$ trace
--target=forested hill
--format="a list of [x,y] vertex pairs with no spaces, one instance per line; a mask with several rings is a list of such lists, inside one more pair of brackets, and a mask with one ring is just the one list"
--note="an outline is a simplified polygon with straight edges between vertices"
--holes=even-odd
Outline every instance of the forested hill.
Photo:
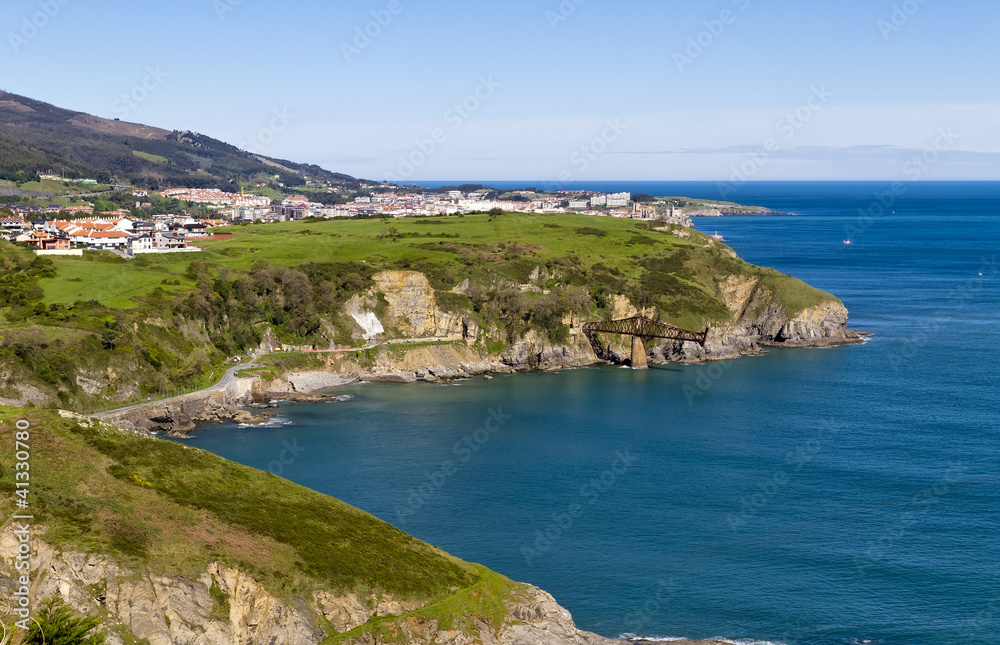
[[358,180],[350,176],[325,170],[318,166],[265,157],[241,150],[234,146],[195,132],[171,130],[97,117],[6,92],[0,91],[0,179],[19,183],[34,180],[41,174],[56,174],[69,178],[96,178],[103,184],[115,179],[153,189],[177,186],[238,190],[237,182],[265,175],[282,175],[285,185],[302,185],[305,179],[348,185],[357,184]]

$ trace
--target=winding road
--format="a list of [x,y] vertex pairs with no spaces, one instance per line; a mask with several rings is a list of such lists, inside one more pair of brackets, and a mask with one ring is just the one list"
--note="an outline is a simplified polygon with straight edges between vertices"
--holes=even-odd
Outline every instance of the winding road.
[[145,406],[170,402],[180,400],[185,398],[210,392],[224,389],[238,378],[236,372],[254,366],[261,355],[253,357],[250,361],[234,366],[226,371],[222,378],[217,382],[209,387],[168,398],[145,402],[125,407],[90,415],[90,417],[98,419],[136,409]]
[[[167,398],[144,402],[125,407],[88,415],[92,418],[100,419],[146,406],[156,404],[161,404],[224,389],[238,378],[235,372],[253,367],[260,358],[270,354],[257,354],[250,361],[234,366],[227,370],[221,379],[213,385],[206,388]],[[354,347],[326,350],[318,350],[302,353],[309,354],[336,353],[348,353],[368,350],[385,345],[401,347],[415,343],[440,343],[445,344],[462,340],[462,336],[458,335],[436,338],[393,339],[367,345],[363,347]],[[280,354],[286,352],[276,352]]]

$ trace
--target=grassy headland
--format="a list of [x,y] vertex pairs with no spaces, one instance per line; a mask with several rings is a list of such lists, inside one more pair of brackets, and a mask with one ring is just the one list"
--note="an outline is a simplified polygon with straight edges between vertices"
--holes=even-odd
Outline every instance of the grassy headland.
[[[440,309],[458,313],[490,333],[483,351],[493,351],[533,330],[557,344],[570,333],[562,321],[569,312],[587,320],[609,318],[612,298],[624,294],[639,308],[656,308],[664,321],[694,330],[733,320],[720,294],[720,282],[730,276],[748,276],[769,289],[790,314],[834,297],[782,273],[744,263],[727,247],[698,232],[678,226],[582,215],[507,214],[400,219],[322,220],[230,227],[233,238],[201,241],[203,254],[145,255],[128,262],[105,252],[43,260],[7,244],[0,244],[0,257],[8,270],[0,287],[0,313],[4,317],[0,354],[0,397],[10,398],[18,383],[27,383],[66,406],[89,408],[201,385],[229,357],[258,345],[269,326],[286,344],[353,345],[354,321],[342,312],[349,298],[370,291],[379,272],[392,269],[422,272],[431,281]],[[87,383],[101,381],[108,372],[119,377],[97,388]]]
[[[478,618],[490,622],[507,616],[501,600],[517,592],[517,585],[483,567],[458,560],[349,505],[280,478],[183,445],[60,416],[52,410],[27,411],[0,407],[0,428],[10,429],[18,419],[30,423],[31,471],[29,502],[36,534],[60,551],[107,555],[134,572],[196,580],[212,561],[250,574],[274,596],[294,604],[299,598],[310,602],[315,590],[366,597],[383,594],[424,605],[420,614],[452,622],[458,628]],[[0,497],[6,510],[15,508],[14,450],[0,451]],[[382,619],[367,629],[391,629]]]

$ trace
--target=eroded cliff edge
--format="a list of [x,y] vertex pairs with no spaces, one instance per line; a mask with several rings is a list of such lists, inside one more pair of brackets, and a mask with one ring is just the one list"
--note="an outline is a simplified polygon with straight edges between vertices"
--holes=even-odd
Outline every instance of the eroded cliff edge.
[[[112,645],[305,645],[343,643],[372,645],[383,642],[518,645],[611,645],[614,641],[576,629],[570,614],[545,592],[444,553],[343,502],[188,446],[113,427],[69,412],[0,410],[0,427],[7,429],[17,421],[30,429],[32,450],[30,520],[9,519],[0,528],[0,594],[9,599],[25,598],[30,611],[37,611],[44,599],[60,599],[78,615],[96,617]],[[16,604],[2,603],[0,619],[7,627],[19,618]],[[0,470],[13,471],[14,456],[0,452]],[[16,498],[6,485],[1,496],[7,504]]]
[[[350,645],[374,645],[379,641],[369,633],[336,637],[364,626],[374,617],[382,617],[381,633],[391,633],[395,641],[420,645],[446,643],[456,645],[626,645],[629,641],[611,639],[577,629],[571,615],[550,594],[530,585],[520,585],[503,606],[506,613],[497,623],[481,619],[460,627],[443,625],[441,620],[419,615],[420,603],[401,602],[383,594],[360,597],[356,594],[339,595],[318,589],[311,598],[286,599],[273,595],[252,576],[238,569],[212,561],[198,578],[190,579],[129,568],[104,555],[60,550],[37,538],[31,544],[35,558],[31,576],[35,581],[30,591],[34,605],[47,598],[60,598],[79,615],[100,617],[109,645],[125,645],[139,641],[154,645],[318,645],[326,641]],[[12,562],[6,561],[0,579],[0,587],[7,598],[17,590]],[[6,554],[17,552],[18,540],[8,525],[0,534],[0,549]],[[713,645],[716,641],[674,641],[679,645]]]
[[[376,275],[374,288],[349,300],[343,313],[355,322],[354,338],[361,347],[330,346],[310,353],[315,365],[274,375],[265,371],[251,377],[238,379],[224,387],[106,415],[105,420],[123,427],[146,431],[161,431],[181,436],[193,430],[197,422],[235,418],[242,421],[259,422],[240,410],[253,402],[315,394],[362,380],[405,382],[424,380],[432,382],[475,375],[537,369],[550,370],[587,366],[602,362],[625,364],[631,359],[628,339],[598,337],[593,345],[580,330],[586,314],[569,312],[560,320],[567,333],[560,339],[553,339],[532,328],[515,338],[469,311],[444,311],[427,277],[416,271],[387,271]],[[858,332],[848,328],[848,310],[833,296],[792,312],[773,287],[757,276],[732,275],[719,278],[716,296],[729,313],[727,319],[711,323],[706,346],[674,341],[657,341],[646,346],[651,363],[679,362],[695,363],[760,354],[767,347],[825,347],[862,342]],[[623,294],[611,297],[603,314],[612,320],[640,315],[659,317],[659,312],[651,308],[639,309]],[[270,331],[257,353],[288,351]]]

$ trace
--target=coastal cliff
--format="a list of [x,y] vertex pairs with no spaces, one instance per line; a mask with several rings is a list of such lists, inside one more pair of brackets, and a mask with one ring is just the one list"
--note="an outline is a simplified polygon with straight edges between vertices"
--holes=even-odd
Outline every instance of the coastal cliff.
[[[846,326],[846,310],[836,297],[776,271],[743,262],[731,248],[711,236],[678,224],[571,215],[526,215],[411,218],[387,224],[367,220],[296,223],[267,227],[233,227],[233,238],[212,240],[197,257],[171,257],[154,266],[143,258],[113,267],[122,279],[103,302],[85,298],[102,284],[89,282],[87,263],[123,263],[122,258],[104,256],[73,260],[35,258],[14,249],[0,253],[24,288],[24,305],[9,306],[2,314],[13,324],[0,335],[0,404],[101,410],[207,387],[228,366],[246,362],[247,352],[310,355],[311,360],[264,361],[248,371],[260,384],[253,397],[298,395],[342,383],[349,377],[390,380],[439,379],[486,372],[571,367],[606,361],[624,364],[632,353],[621,338],[599,334],[593,347],[580,332],[584,322],[615,320],[637,313],[690,330],[711,329],[706,346],[661,342],[647,344],[648,360],[696,362],[759,353],[769,346],[821,346],[858,341]],[[171,400],[161,409],[150,408],[148,429],[183,433],[197,420],[221,417],[248,393],[223,398]],[[73,284],[74,302],[32,302],[63,282]]]
[[[45,599],[59,598],[78,615],[99,617],[109,645],[125,645],[142,642],[152,645],[317,645],[328,641],[352,645],[373,645],[380,641],[363,627],[378,616],[380,633],[391,634],[393,641],[421,645],[444,643],[456,645],[623,645],[630,641],[610,639],[577,629],[571,615],[550,594],[530,585],[517,585],[502,606],[502,616],[483,617],[459,628],[429,614],[419,615],[427,603],[399,601],[385,595],[336,594],[319,588],[310,598],[285,599],[271,593],[249,573],[211,561],[197,577],[191,579],[124,566],[106,554],[62,550],[37,537],[30,542],[33,557],[31,598],[36,605]],[[9,598],[17,590],[12,559],[0,566],[0,590]],[[0,530],[0,552],[16,554],[19,542],[11,524]],[[678,645],[712,645],[715,641],[676,641]],[[45,526],[35,529],[44,536]]]
[[[341,643],[368,645],[385,642],[514,645],[612,645],[615,641],[578,630],[569,613],[546,592],[452,557],[347,504],[276,477],[179,444],[116,428],[73,413],[0,408],[0,430],[28,426],[32,451],[30,520],[9,520],[0,527],[0,592],[5,598],[25,597],[31,612],[47,599],[58,599],[76,615],[96,618],[110,645],[311,645]],[[0,605],[0,621],[9,628],[18,617],[14,605]],[[0,452],[0,470],[13,472],[14,455]],[[11,505],[14,486],[3,486],[2,500]]]
[[[227,386],[109,414],[103,419],[126,428],[185,436],[200,422],[232,419],[257,425],[268,420],[241,410],[246,405],[278,399],[312,400],[308,396],[360,381],[412,382],[419,380],[434,382],[482,374],[581,367],[606,362],[625,364],[631,359],[629,339],[599,336],[593,345],[581,331],[582,314],[568,312],[561,321],[568,330],[565,339],[556,341],[532,329],[510,340],[499,328],[482,323],[473,311],[443,312],[429,281],[421,272],[393,271],[375,275],[375,287],[351,299],[343,309],[356,322],[351,334],[369,347],[313,354],[315,367],[287,370],[275,377],[263,375],[237,379]],[[795,312],[783,303],[772,287],[757,276],[730,275],[719,278],[716,296],[724,305],[730,317],[712,325],[704,348],[694,343],[661,340],[647,344],[647,356],[651,363],[681,362],[689,364],[761,354],[768,347],[826,347],[861,342],[859,333],[847,328],[848,310],[833,296]],[[606,314],[610,319],[657,315],[656,309],[635,307],[627,296],[615,295],[608,302]],[[257,353],[275,350],[278,344],[269,332]],[[378,341],[389,330],[405,339]]]

